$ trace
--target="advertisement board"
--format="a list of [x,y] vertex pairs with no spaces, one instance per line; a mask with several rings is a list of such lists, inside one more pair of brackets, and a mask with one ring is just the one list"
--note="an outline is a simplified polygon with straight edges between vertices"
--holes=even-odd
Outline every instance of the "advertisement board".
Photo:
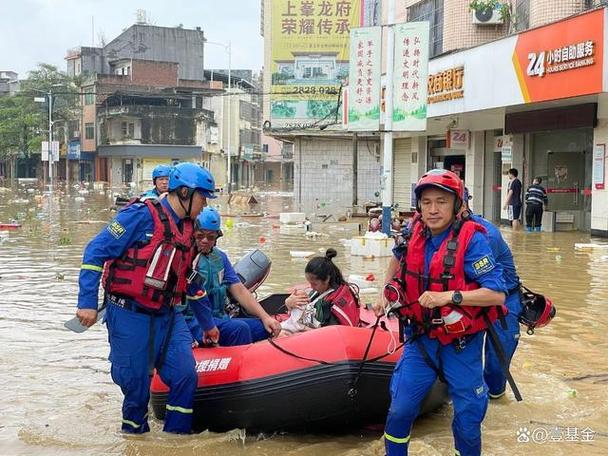
[[324,0],[320,1],[300,0],[272,0],[271,29],[271,78],[270,117],[272,127],[301,129],[332,122],[336,117],[340,95],[340,88],[349,76],[349,48],[351,28],[361,25],[363,0]]

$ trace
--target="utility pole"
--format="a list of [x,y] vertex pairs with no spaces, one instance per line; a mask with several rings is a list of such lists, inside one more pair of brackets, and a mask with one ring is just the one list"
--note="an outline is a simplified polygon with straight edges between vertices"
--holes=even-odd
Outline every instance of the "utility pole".
[[52,117],[52,100],[53,95],[51,90],[47,91],[48,103],[48,164],[49,186],[49,193],[52,193],[53,187],[53,170],[52,165],[53,161],[52,150],[52,124],[53,126]]
[[390,235],[392,218],[391,215],[393,183],[393,80],[394,52],[395,45],[394,40],[395,4],[395,0],[389,0],[388,5],[387,44],[385,103],[384,142],[383,165],[382,220],[382,229],[385,234]]
[[358,135],[355,131],[353,134],[353,139],[352,143],[353,149],[352,154],[353,152],[353,192],[352,199],[353,213],[355,210],[355,208],[358,204]]
[[228,100],[229,101],[228,108],[228,138],[227,149],[228,147],[227,156],[227,164],[228,194],[231,195],[232,185],[232,180],[231,157],[231,147],[232,133],[231,129],[232,125],[232,105],[231,82],[231,41],[229,41],[227,46],[228,58],[228,93],[229,91]]

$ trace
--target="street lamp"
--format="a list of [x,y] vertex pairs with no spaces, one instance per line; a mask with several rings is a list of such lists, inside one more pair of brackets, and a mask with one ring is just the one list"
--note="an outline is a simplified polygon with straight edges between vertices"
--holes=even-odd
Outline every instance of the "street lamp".
[[204,43],[216,45],[223,47],[227,51],[228,57],[228,124],[227,128],[228,132],[227,149],[227,176],[228,194],[231,194],[232,173],[231,170],[231,145],[232,133],[231,129],[232,113],[231,83],[231,43],[229,40],[228,44],[205,40]]
[[[49,191],[51,194],[53,187],[52,152],[52,128],[53,124],[52,117],[52,112],[53,94],[51,89],[45,92],[45,91],[37,89],[32,89],[38,92],[45,93],[47,97],[48,101],[48,142],[47,151],[48,165],[49,187]],[[36,102],[44,102],[46,98],[42,97],[35,97],[34,100]],[[57,87],[61,86],[61,84],[53,84],[52,87]]]

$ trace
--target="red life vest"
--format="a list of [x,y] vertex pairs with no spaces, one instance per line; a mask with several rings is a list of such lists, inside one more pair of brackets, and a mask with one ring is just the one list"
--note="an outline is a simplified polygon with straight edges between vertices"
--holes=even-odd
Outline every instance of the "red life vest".
[[[119,258],[106,262],[102,279],[106,292],[135,300],[139,305],[152,310],[159,310],[163,305],[170,306],[181,303],[186,292],[188,271],[191,265],[194,251],[193,234],[193,222],[189,219],[183,219],[182,224],[182,231],[179,230],[173,218],[159,200],[148,199],[143,202],[151,213],[154,223],[154,232],[149,242],[136,242]],[[150,286],[146,276],[150,268],[163,268],[165,279],[165,286]],[[165,248],[173,253],[169,256],[161,255],[156,250]]]
[[[429,266],[428,277],[424,277],[425,248],[427,233],[423,223],[415,223],[405,258],[401,263],[400,281],[405,285],[405,304],[400,310],[401,315],[408,319],[419,333],[426,333],[429,337],[438,339],[444,346],[466,335],[474,334],[487,328],[487,322],[493,323],[508,311],[505,306],[492,306],[488,307],[448,305],[441,308],[428,309],[421,306],[417,300],[425,290],[441,292],[452,290],[468,291],[479,288],[478,283],[465,280],[464,258],[471,239],[476,232],[486,232],[482,226],[469,220],[458,219],[453,225],[450,233],[433,256]],[[457,316],[462,316],[464,325],[456,332],[451,332],[443,316],[453,311],[457,312]]]
[[340,325],[359,327],[360,321],[360,314],[358,293],[348,284],[343,284],[330,294],[322,299],[331,304],[331,312],[338,321]]

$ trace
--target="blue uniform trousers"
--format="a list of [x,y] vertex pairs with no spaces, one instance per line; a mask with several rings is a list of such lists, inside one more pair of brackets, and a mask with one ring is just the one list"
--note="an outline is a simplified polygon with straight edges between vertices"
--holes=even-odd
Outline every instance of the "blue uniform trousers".
[[[509,311],[505,318],[507,328],[504,329],[501,322],[497,321],[494,325],[498,338],[505,354],[508,365],[509,365],[517,347],[520,336],[520,331],[518,317],[521,310],[520,293],[513,293],[506,298],[506,305]],[[486,340],[485,355],[484,378],[489,390],[489,394],[491,398],[498,398],[504,394],[506,386],[506,378],[493,345],[488,336]]]
[[[441,346],[438,341],[423,335],[418,339],[437,368],[441,365],[443,374],[448,384],[449,394],[453,402],[454,414],[452,427],[457,453],[463,456],[481,455],[481,424],[485,416],[488,402],[487,388],[483,380],[482,354],[483,346],[483,332],[467,338],[466,346],[458,352],[453,345]],[[387,456],[407,455],[412,425],[419,414],[421,403],[435,382],[437,374],[426,362],[417,342],[406,344],[403,355],[396,367],[390,384],[391,401],[385,429],[385,447]]]
[[[214,321],[220,333],[219,346],[232,346],[245,345],[262,340],[268,339],[269,335],[262,322],[259,318],[225,318],[227,319],[214,318]],[[201,328],[196,319],[192,319],[188,323],[193,338],[200,343],[203,335]]]
[[[121,389],[124,395],[122,411],[122,431],[129,433],[142,433],[150,431],[147,420],[151,378],[149,372],[150,318],[154,319],[154,364],[158,363],[167,334],[171,317],[170,313],[155,316],[139,313],[110,304],[107,309],[106,320],[109,335],[111,370],[112,379]],[[162,380],[170,389],[166,407],[164,431],[175,433],[187,433],[191,431],[194,395],[197,384],[197,377],[191,343],[192,339],[182,313],[176,312],[174,319],[174,323],[163,364],[158,371]]]

